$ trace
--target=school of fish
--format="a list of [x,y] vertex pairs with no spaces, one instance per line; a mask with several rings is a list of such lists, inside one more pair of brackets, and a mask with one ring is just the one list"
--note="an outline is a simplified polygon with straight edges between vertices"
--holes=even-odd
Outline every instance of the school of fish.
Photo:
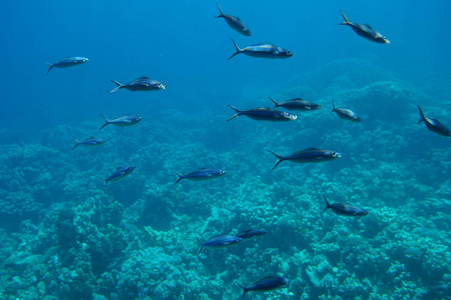
[[[270,97],[269,99],[274,104],[274,108],[264,107],[252,108],[245,110],[239,110],[232,105],[228,106],[234,110],[235,114],[226,121],[230,121],[240,116],[244,116],[257,121],[280,122],[296,121],[297,116],[282,110],[277,109],[281,108],[289,111],[308,112],[320,110],[322,105],[296,98],[278,102]],[[306,149],[297,151],[291,154],[283,156],[270,151],[278,159],[272,170],[276,168],[283,161],[306,164],[332,161],[343,156],[340,152],[311,147]],[[236,245],[245,240],[258,238],[266,235],[268,231],[261,229],[249,229],[234,235],[220,235],[209,238],[205,243],[198,239],[197,240],[201,246],[197,254],[201,254],[204,248],[212,250],[226,248]],[[271,59],[287,59],[294,55],[290,51],[267,42],[256,44],[242,48],[232,39],[235,51],[227,60],[232,58],[241,53],[251,57]],[[117,86],[108,93],[112,93],[124,89],[131,91],[152,91],[165,90],[167,86],[155,80],[143,76],[124,84],[111,80]],[[349,21],[341,9],[340,12],[344,20],[340,25],[348,26],[358,35],[370,41],[381,44],[390,44],[389,40],[367,24],[361,24]],[[287,286],[291,280],[280,276],[268,276],[247,287],[237,283],[243,290],[242,299],[248,292],[255,291],[265,292]],[[226,171],[219,169],[202,168],[185,174],[174,171],[178,177],[173,186],[183,179],[194,181],[200,181],[216,179],[225,175]],[[370,211],[347,203],[330,203],[324,194],[325,207],[323,213],[330,209],[336,214],[341,216],[356,217],[366,216]],[[428,130],[445,137],[451,137],[451,130],[439,121],[425,116],[422,110],[418,104],[420,119],[417,124],[424,122]],[[224,14],[220,6],[216,4],[219,10],[219,15],[214,18],[223,18],[228,26],[240,34],[248,37],[252,35],[250,30],[239,17]],[[99,130],[110,124],[120,127],[126,127],[135,125],[141,121],[141,117],[133,115],[127,115],[113,119],[109,119],[101,113],[105,122]],[[90,60],[84,57],[68,57],[53,63],[47,63],[49,67],[46,76],[54,68],[66,68],[81,65]],[[351,122],[363,122],[362,118],[355,112],[348,108],[341,108],[334,106],[336,101],[332,100],[332,110],[339,118]],[[104,178],[105,184],[111,181],[117,181],[131,174],[136,167],[132,165],[126,165],[118,168],[108,176]],[[90,137],[80,141],[76,139],[76,143],[72,149],[82,146],[90,147],[103,145],[106,140]]]

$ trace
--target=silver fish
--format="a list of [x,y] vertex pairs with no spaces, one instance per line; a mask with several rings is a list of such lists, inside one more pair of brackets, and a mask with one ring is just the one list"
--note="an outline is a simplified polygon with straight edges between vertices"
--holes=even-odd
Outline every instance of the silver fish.
[[341,25],[346,25],[351,27],[354,32],[363,37],[371,41],[378,43],[385,44],[389,44],[390,42],[387,38],[383,36],[378,32],[373,29],[369,24],[362,24],[350,22],[341,10],[340,11],[344,19],[344,22],[338,24]]
[[105,140],[101,139],[97,139],[94,137],[90,137],[85,139],[81,141],[80,141],[75,138],[76,143],[72,149],[73,151],[78,145],[89,146],[96,146],[101,145],[105,143]]
[[333,107],[333,108],[331,112],[335,112],[341,119],[347,120],[353,122],[362,122],[362,120],[355,112],[350,109],[346,108],[336,108],[334,104],[334,100],[332,101]]
[[227,59],[229,60],[238,54],[242,53],[253,57],[257,57],[271,59],[277,59],[288,58],[294,55],[289,51],[285,49],[276,46],[272,44],[267,42],[254,45],[240,49],[233,39],[232,40],[237,51],[231,56]]
[[126,166],[122,167],[118,167],[115,172],[107,178],[104,179],[106,184],[110,181],[116,181],[123,178],[131,173],[135,168],[135,166]]
[[117,91],[120,89],[124,88],[131,91],[147,91],[162,90],[166,89],[167,86],[162,84],[156,80],[152,80],[145,76],[143,76],[130,82],[125,84],[122,84],[114,80],[110,80],[119,86],[109,91],[109,93],[112,93]]
[[47,72],[46,75],[50,72],[52,68],[65,68],[79,65],[89,61],[89,59],[84,57],[68,57],[70,58],[65,58],[59,61],[52,64],[47,62],[45,63],[50,66]]
[[247,26],[241,21],[239,17],[237,17],[226,14],[223,13],[218,3],[216,3],[218,8],[220,12],[220,15],[219,15],[214,18],[223,18],[230,27],[240,33],[246,36],[251,36],[251,32]]
[[138,116],[131,115],[125,116],[118,118],[110,120],[105,116],[101,113],[101,115],[105,120],[106,121],[104,125],[99,128],[99,131],[106,126],[110,124],[114,124],[113,125],[122,127],[131,126],[137,124],[142,118]]

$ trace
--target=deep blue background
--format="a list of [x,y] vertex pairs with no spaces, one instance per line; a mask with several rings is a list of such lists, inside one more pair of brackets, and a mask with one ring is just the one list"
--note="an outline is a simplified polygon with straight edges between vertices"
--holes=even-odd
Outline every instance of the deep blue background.
[[[451,4],[445,0],[429,2],[419,1],[299,1],[220,1],[224,13],[239,16],[252,30],[253,36],[247,37],[240,35],[228,27],[224,20],[214,18],[218,13],[215,1],[39,1],[9,0],[4,2],[0,15],[2,54],[0,80],[2,91],[0,115],[0,127],[9,130],[17,130],[22,138],[61,124],[76,126],[82,122],[98,120],[100,111],[114,117],[129,113],[141,113],[158,109],[173,108],[189,114],[199,109],[222,109],[229,113],[226,103],[240,104],[250,87],[276,90],[292,78],[332,61],[344,58],[363,58],[394,72],[408,82],[421,83],[449,78],[450,52],[448,20]],[[295,56],[285,60],[272,60],[256,59],[240,55],[227,62],[234,50],[231,37],[242,47],[266,41],[291,50]],[[106,92],[115,87],[110,79],[126,82],[144,75],[168,85],[168,90],[148,93],[133,93],[124,90],[111,95]],[[379,45],[359,37],[349,28],[336,25],[342,21],[341,8],[351,21],[370,24],[391,41],[391,45]],[[68,56],[85,56],[91,60],[84,65],[68,69],[53,69],[47,77],[45,61],[54,62]]]

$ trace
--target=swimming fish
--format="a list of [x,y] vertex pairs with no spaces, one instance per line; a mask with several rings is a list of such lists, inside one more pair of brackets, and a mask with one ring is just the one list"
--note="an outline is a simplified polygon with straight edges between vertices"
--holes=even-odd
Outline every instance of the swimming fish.
[[245,287],[238,283],[237,283],[243,290],[243,294],[241,299],[243,299],[246,293],[252,291],[264,292],[273,290],[279,288],[281,288],[288,284],[289,284],[290,280],[286,278],[278,276],[269,276],[254,283],[249,287]]
[[333,212],[339,215],[352,216],[361,217],[359,216],[364,216],[368,214],[368,211],[364,209],[345,203],[336,203],[330,204],[325,196],[323,195],[324,199],[326,203],[326,207],[323,211],[323,213],[329,208],[333,210]]
[[256,108],[244,111],[240,111],[233,106],[229,105],[228,106],[235,110],[236,114],[227,120],[228,121],[235,119],[239,116],[243,115],[255,120],[262,121],[281,122],[295,120],[298,116],[289,114],[286,112],[273,109],[266,107]]
[[335,112],[341,119],[344,119],[353,122],[362,122],[362,119],[353,111],[347,108],[336,108],[334,104],[334,100],[332,100],[333,108],[331,112]]
[[114,80],[110,80],[119,86],[108,92],[111,93],[118,91],[118,90],[123,88],[127,89],[131,91],[145,91],[162,90],[166,89],[167,86],[162,84],[156,80],[152,80],[145,76],[143,76],[130,82],[125,84],[122,84]]
[[260,229],[251,229],[249,230],[243,231],[237,234],[236,236],[244,240],[256,238],[260,237],[267,234],[268,233],[266,230]]
[[270,97],[267,97],[275,104],[274,108],[282,107],[283,108],[288,110],[309,111],[320,109],[321,109],[321,105],[298,98],[293,99],[284,101],[279,103],[274,100]]
[[437,120],[435,119],[431,119],[424,116],[423,112],[419,106],[417,105],[418,108],[420,113],[421,118],[418,122],[417,124],[419,124],[424,121],[426,126],[429,130],[438,134],[446,137],[450,137],[451,135],[451,130]]
[[219,15],[214,18],[224,18],[224,19],[231,28],[237,31],[237,32],[246,36],[251,36],[251,32],[247,26],[241,21],[239,17],[237,17],[229,15],[223,13],[218,3],[216,3],[219,10],[220,11],[220,15]]
[[101,113],[101,115],[105,120],[106,121],[104,125],[99,128],[99,131],[106,126],[110,124],[112,124],[116,126],[124,127],[134,125],[138,123],[142,118],[138,116],[130,115],[121,117],[116,119],[110,120],[105,116]]
[[135,168],[135,166],[130,166],[129,165],[122,167],[118,167],[115,172],[107,178],[104,179],[106,184],[110,181],[116,181],[123,178],[131,173]]
[[74,138],[76,142],[75,146],[71,149],[74,150],[78,145],[89,146],[97,146],[102,144],[106,142],[106,141],[101,139],[97,139],[94,137],[90,137],[85,139],[81,141],[80,141]]
[[174,171],[179,177],[173,185],[174,187],[180,180],[185,179],[196,181],[200,181],[212,179],[219,177],[225,174],[226,172],[222,170],[218,169],[213,169],[204,168],[197,170],[185,175],[180,174],[176,171]]
[[65,68],[79,65],[89,61],[89,59],[84,57],[68,57],[70,58],[65,58],[59,61],[52,64],[47,62],[45,63],[50,66],[47,72],[46,75],[50,72],[52,68]]
[[212,250],[229,247],[234,245],[243,239],[235,236],[223,235],[221,236],[216,236],[211,238],[207,241],[204,243],[199,239],[196,238],[197,240],[201,245],[201,247],[198,253],[198,255],[202,252],[203,248],[207,248]]
[[229,60],[238,54],[243,53],[250,56],[254,57],[258,57],[271,59],[282,58],[290,58],[293,54],[289,51],[285,49],[276,46],[270,43],[266,42],[254,45],[240,49],[233,39],[232,40],[237,51],[230,57],[227,59]]
[[341,25],[347,25],[351,27],[354,32],[363,37],[371,41],[378,43],[385,44],[389,44],[390,42],[387,38],[383,36],[378,32],[373,29],[372,28],[369,24],[365,24],[353,23],[349,21],[341,10],[340,11],[345,21],[341,23],[338,24]]
[[269,151],[279,159],[272,169],[273,171],[282,161],[287,160],[297,163],[317,163],[324,162],[336,159],[341,157],[341,153],[330,150],[325,150],[314,148],[310,148],[303,150],[299,151],[287,156],[281,156],[271,151]]

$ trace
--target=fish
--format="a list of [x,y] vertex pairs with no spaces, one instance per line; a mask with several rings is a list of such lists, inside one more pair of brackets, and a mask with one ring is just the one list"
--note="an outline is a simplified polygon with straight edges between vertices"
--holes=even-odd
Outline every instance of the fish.
[[202,168],[187,174],[183,175],[174,170],[178,177],[177,181],[172,185],[175,186],[180,180],[185,179],[196,181],[200,181],[212,179],[219,177],[225,174],[227,172],[226,171],[218,169],[214,169]]
[[260,237],[267,234],[268,233],[266,230],[260,229],[248,229],[250,230],[243,231],[237,234],[236,236],[244,240],[256,238]]
[[49,67],[48,71],[47,71],[46,75],[54,68],[65,68],[79,65],[89,61],[89,59],[85,57],[68,57],[70,58],[65,58],[52,64],[47,62],[46,63]]
[[274,109],[280,107],[289,110],[306,111],[310,111],[314,110],[321,109],[321,105],[301,99],[302,98],[296,98],[289,100],[284,101],[279,103],[270,97],[267,97],[275,104]]
[[334,104],[334,100],[332,100],[332,102],[333,108],[331,112],[335,112],[341,119],[347,120],[353,122],[362,122],[362,120],[355,112],[350,109],[346,108],[336,108]]
[[246,36],[252,36],[251,32],[247,26],[241,21],[239,17],[237,17],[226,14],[223,13],[218,3],[216,3],[220,13],[221,14],[215,17],[216,18],[224,18],[224,19],[229,26],[233,29],[237,31],[237,32]]
[[282,122],[294,120],[298,117],[296,115],[292,115],[286,112],[273,109],[267,107],[255,108],[245,111],[241,111],[234,107],[235,106],[227,105],[230,107],[237,113],[226,121],[231,121],[239,116],[243,115],[255,120],[261,121]]
[[104,144],[106,141],[102,139],[98,139],[94,137],[90,137],[85,139],[81,141],[80,141],[74,138],[76,142],[76,143],[72,149],[73,151],[78,145],[89,146],[96,146]]
[[268,42],[266,42],[250,46],[240,49],[234,40],[232,38],[232,42],[233,42],[236,49],[235,53],[226,60],[228,60],[241,53],[245,54],[249,56],[256,57],[271,59],[277,59],[288,58],[294,55],[289,51],[285,49],[276,46]]
[[341,153],[330,150],[325,150],[314,148],[310,148],[303,150],[299,151],[287,156],[281,156],[271,151],[268,151],[279,159],[272,169],[273,170],[283,161],[288,160],[297,163],[317,163],[324,162],[336,159],[341,157]]
[[99,129],[99,131],[106,126],[110,124],[114,124],[113,125],[122,127],[131,126],[137,124],[140,120],[141,122],[142,118],[138,116],[130,115],[124,116],[116,119],[110,120],[105,116],[101,113],[101,115],[105,120],[106,121],[104,125],[102,125]]
[[367,39],[374,42],[382,44],[389,44],[390,42],[387,38],[383,36],[378,32],[373,29],[369,24],[364,24],[354,23],[350,22],[344,14],[342,10],[340,10],[341,13],[344,19],[344,22],[338,24],[341,25],[346,25],[351,27],[354,32],[358,34],[358,35]]
[[200,240],[201,239],[196,238],[197,240],[201,245],[201,247],[198,253],[198,255],[202,252],[203,248],[205,248],[213,250],[222,248],[226,248],[234,245],[241,241],[242,239],[238,237],[234,236],[227,235],[224,235],[220,236],[216,236],[211,238],[204,243]]
[[114,80],[110,80],[117,85],[119,86],[109,91],[109,93],[112,93],[117,91],[120,89],[124,88],[131,91],[147,91],[162,90],[166,89],[167,85],[164,85],[159,82],[155,80],[152,80],[145,76],[143,76],[130,82],[125,84],[122,84]]
[[444,125],[436,119],[432,119],[425,117],[419,105],[417,105],[418,108],[420,113],[420,117],[421,117],[417,124],[419,124],[424,121],[426,126],[429,130],[438,134],[446,137],[450,137],[451,135],[451,130]]
[[291,280],[288,279],[283,277],[277,276],[271,276],[264,278],[254,283],[249,287],[245,287],[241,284],[237,283],[243,290],[243,294],[241,299],[243,299],[247,292],[254,291],[263,292],[270,291],[276,289],[281,288],[289,284]]
[[102,179],[105,180],[105,184],[108,184],[109,181],[116,181],[121,179],[133,172],[133,171],[135,168],[135,166],[130,166],[129,165],[122,167],[118,167],[108,178]]
[[324,199],[326,203],[326,207],[323,211],[323,213],[328,209],[332,209],[334,213],[338,214],[336,215],[353,216],[358,217],[367,215],[369,211],[346,203],[336,203],[330,204],[325,196],[323,195]]

